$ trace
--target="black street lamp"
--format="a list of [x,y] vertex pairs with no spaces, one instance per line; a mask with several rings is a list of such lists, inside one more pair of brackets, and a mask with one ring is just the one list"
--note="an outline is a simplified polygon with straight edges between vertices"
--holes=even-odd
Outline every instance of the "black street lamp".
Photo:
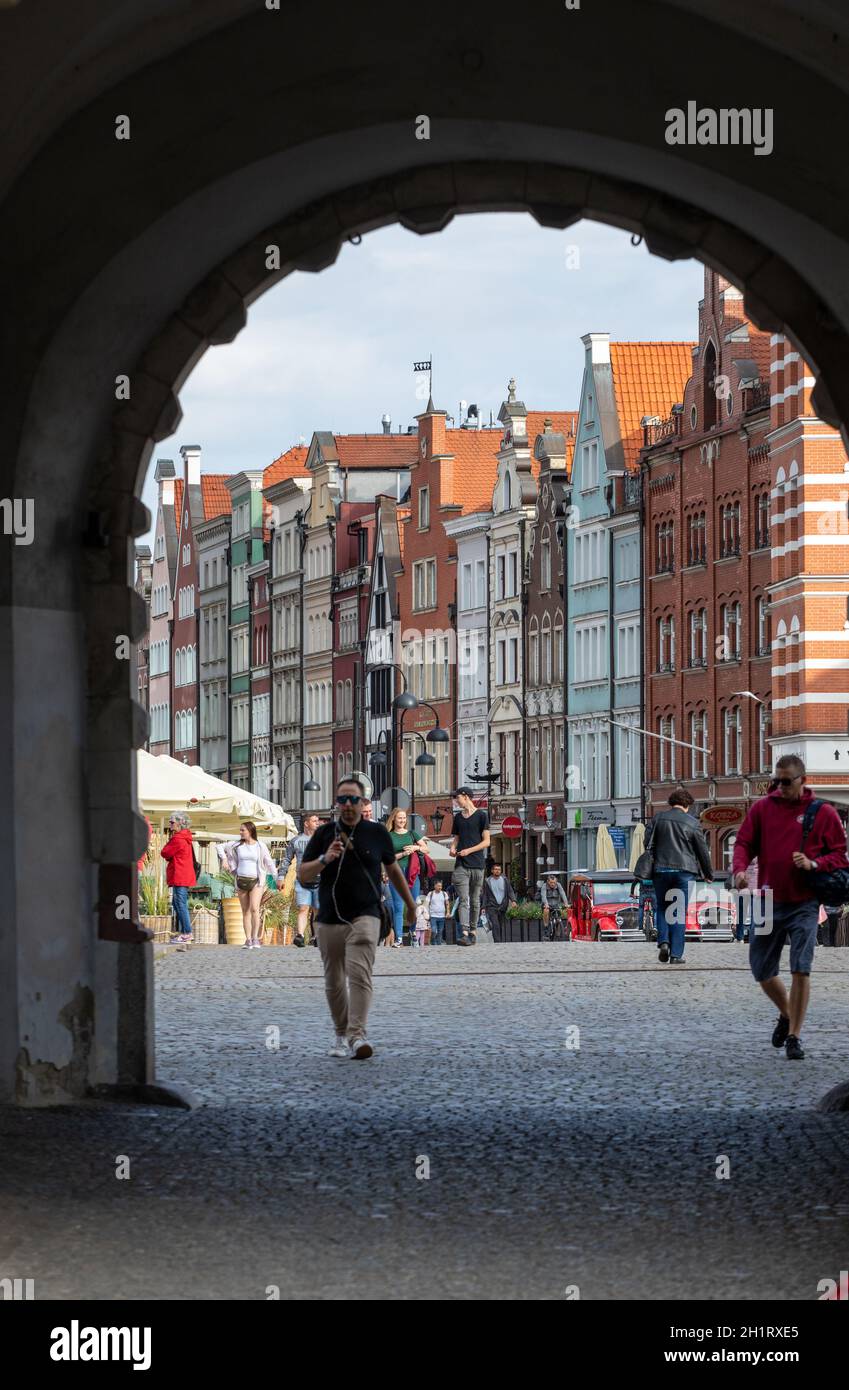
[[[286,774],[291,767],[299,765],[305,768],[309,774],[308,778],[303,784],[303,792],[319,792],[321,789],[320,784],[314,779],[312,767],[303,760],[298,759],[288,762],[281,770],[281,796],[285,795],[285,778]],[[303,806],[298,809],[304,810]]]
[[398,663],[379,661],[365,667],[364,673],[365,677],[377,670],[386,669],[393,669],[400,673],[403,684],[403,690],[393,698],[391,709],[392,722],[391,735],[391,755],[389,765],[388,784],[392,784],[397,780],[395,764],[396,730],[396,716],[399,711],[405,712],[419,705],[419,700],[408,688],[407,678],[402,666]]
[[441,807],[437,807],[430,817],[436,836],[440,833],[445,817],[448,813],[443,811]]

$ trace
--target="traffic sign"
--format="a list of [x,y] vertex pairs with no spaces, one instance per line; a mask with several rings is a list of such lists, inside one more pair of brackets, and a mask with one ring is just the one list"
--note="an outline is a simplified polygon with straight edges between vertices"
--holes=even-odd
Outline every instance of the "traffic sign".
[[510,815],[503,820],[502,827],[502,832],[507,838],[516,839],[521,836],[523,828],[521,819],[518,816]]

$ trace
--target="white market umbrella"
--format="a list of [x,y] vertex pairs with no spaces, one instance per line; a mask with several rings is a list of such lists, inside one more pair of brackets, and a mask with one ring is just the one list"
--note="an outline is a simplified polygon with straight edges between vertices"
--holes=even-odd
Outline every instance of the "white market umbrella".
[[629,859],[629,870],[634,870],[636,866],[637,861],[644,851],[645,847],[645,825],[641,822],[635,825],[632,837],[631,847]]
[[423,836],[423,841],[426,846],[426,852],[433,861],[437,871],[442,872],[454,868],[454,857],[450,855],[447,847],[434,840]]
[[618,862],[616,852],[610,834],[606,825],[602,824],[598,828],[596,842],[596,870],[618,869]]

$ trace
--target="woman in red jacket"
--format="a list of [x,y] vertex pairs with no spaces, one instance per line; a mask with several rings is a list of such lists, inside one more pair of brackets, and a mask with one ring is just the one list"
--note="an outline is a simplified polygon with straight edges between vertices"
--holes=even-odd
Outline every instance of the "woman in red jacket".
[[179,933],[171,935],[171,943],[190,944],[192,940],[192,931],[188,908],[188,889],[196,884],[193,845],[189,817],[184,813],[174,813],[169,820],[169,837],[160,853],[167,862],[166,880],[172,891],[172,900],[179,926]]

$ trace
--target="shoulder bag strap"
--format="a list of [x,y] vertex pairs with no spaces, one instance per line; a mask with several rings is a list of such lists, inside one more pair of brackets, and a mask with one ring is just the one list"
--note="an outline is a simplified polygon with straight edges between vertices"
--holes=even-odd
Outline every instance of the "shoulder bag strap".
[[821,799],[814,799],[806,808],[803,821],[801,847],[803,850],[808,837],[810,834],[819,809],[823,803]]

